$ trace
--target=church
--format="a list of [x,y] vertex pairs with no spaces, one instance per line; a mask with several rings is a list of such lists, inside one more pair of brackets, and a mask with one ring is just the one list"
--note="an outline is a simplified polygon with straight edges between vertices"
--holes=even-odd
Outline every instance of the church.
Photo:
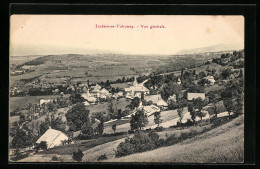
[[137,79],[136,81],[136,77],[135,79],[132,86],[131,86],[127,88],[125,88],[126,96],[126,98],[130,98],[131,99],[135,97],[137,97],[141,98],[142,92],[144,95],[148,95],[149,94],[149,90],[145,87],[144,88],[144,83],[139,83],[138,85]]

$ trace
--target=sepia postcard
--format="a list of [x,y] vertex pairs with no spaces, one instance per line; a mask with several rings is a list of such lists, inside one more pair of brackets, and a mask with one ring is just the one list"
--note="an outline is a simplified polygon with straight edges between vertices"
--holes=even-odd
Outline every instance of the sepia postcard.
[[244,163],[244,70],[245,64],[244,41],[244,17],[240,15],[10,15],[9,114],[9,162],[43,162],[47,163],[56,162],[83,162],[87,163],[96,162],[145,162],[159,163],[163,162],[176,163]]

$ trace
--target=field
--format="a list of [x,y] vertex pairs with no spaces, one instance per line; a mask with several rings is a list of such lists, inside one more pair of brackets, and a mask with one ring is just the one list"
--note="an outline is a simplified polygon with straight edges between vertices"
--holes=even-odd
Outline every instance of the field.
[[28,103],[37,104],[35,103],[39,104],[40,99],[55,99],[60,96],[56,95],[47,95],[45,96],[32,96],[16,97],[11,97],[9,98],[10,108],[9,112],[11,112],[16,109],[16,108],[26,106]]
[[[60,83],[60,78],[67,77],[72,78],[71,84],[77,81],[85,81],[90,80],[90,82],[97,82],[109,80],[117,80],[118,78],[122,79],[122,77],[129,78],[134,76],[145,75],[149,74],[155,67],[166,64],[163,59],[166,56],[140,56],[138,55],[130,57],[127,55],[121,55],[117,54],[113,55],[109,54],[84,55],[70,54],[65,55],[54,55],[42,56],[37,60],[43,60],[43,63],[39,61],[39,64],[33,68],[36,71],[16,76],[11,76],[10,79],[11,83],[10,84],[11,87],[19,85],[22,86],[21,79],[28,79],[36,76],[40,76],[41,81],[44,81],[48,83],[57,82],[55,83]],[[14,60],[13,63],[12,69],[15,70],[15,66],[23,65],[26,61],[30,60],[31,62],[36,61],[31,58],[22,57],[18,58],[12,56],[10,60]],[[159,64],[152,62],[155,60],[160,61]],[[25,84],[25,88],[31,84]],[[16,63],[17,58],[20,61]]]
[[[108,110],[109,102],[104,102],[94,105],[90,105],[85,108],[91,111],[90,112],[91,114],[97,112],[103,112],[108,113]],[[130,104],[130,100],[125,98],[121,98],[121,99],[114,100],[112,101],[113,105],[113,107],[118,109],[122,109],[122,112],[126,107],[126,106]]]
[[[168,127],[173,125],[175,124],[170,122],[178,117],[177,111],[175,110],[171,110],[169,111],[165,111],[161,112],[161,116],[162,122],[160,125],[163,126],[168,126]],[[117,123],[116,132],[128,132],[126,131],[130,130],[130,125],[129,120],[121,119],[119,120],[117,120],[116,123]],[[155,128],[157,126],[154,122],[154,117],[153,115],[148,117],[148,124],[145,128],[145,129],[150,128]],[[112,123],[107,123],[105,124],[104,133],[113,133],[112,126],[115,122],[110,122]],[[185,108],[184,113],[186,110]]]

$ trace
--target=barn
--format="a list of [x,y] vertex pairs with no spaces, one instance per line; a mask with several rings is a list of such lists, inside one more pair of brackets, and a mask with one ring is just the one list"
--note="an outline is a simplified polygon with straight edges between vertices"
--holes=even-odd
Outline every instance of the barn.
[[68,136],[67,136],[63,133],[60,131],[53,129],[51,129],[51,128],[47,130],[36,142],[38,144],[43,141],[46,141],[47,145],[47,149],[62,145],[61,141],[68,140]]

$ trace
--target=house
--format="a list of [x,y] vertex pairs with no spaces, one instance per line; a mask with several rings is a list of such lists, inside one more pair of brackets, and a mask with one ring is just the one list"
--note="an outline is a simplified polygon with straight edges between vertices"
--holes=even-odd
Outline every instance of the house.
[[160,112],[161,111],[160,108],[154,105],[149,105],[151,106],[144,106],[143,109],[145,113],[147,113],[148,116],[150,116],[154,113],[156,112]]
[[102,93],[97,96],[102,99],[107,99],[107,95],[106,95]]
[[177,83],[179,86],[181,84],[181,80],[182,79],[178,78]]
[[168,107],[168,105],[162,98],[160,101],[156,103],[157,106],[163,108],[164,109]]
[[91,86],[90,89],[91,92],[94,93],[99,93],[101,88],[101,86],[97,84],[95,86]]
[[89,106],[91,104],[87,101],[83,102],[85,106]]
[[177,101],[176,96],[174,93],[173,95],[169,97],[167,101],[173,100],[175,103]]
[[40,104],[41,106],[44,102],[46,104],[53,101],[52,99],[40,99]]
[[82,91],[83,89],[83,92],[87,92],[88,90],[88,88],[87,87],[83,87]]
[[203,101],[205,98],[205,93],[188,93],[187,96],[188,101],[193,101],[191,100],[196,99],[200,97],[200,99],[201,97]]
[[89,93],[89,91],[86,92],[88,93],[83,93],[81,94],[83,98],[89,102],[92,102],[93,103],[97,101],[97,99],[93,94]]
[[123,97],[124,93],[123,95],[123,92],[117,92],[119,93],[115,93],[113,96],[112,94],[112,98],[116,99],[122,97]]
[[214,85],[215,84],[215,80],[213,76],[208,76],[204,78],[207,79],[210,83],[210,85]]
[[[112,95],[107,89],[103,88],[104,89],[101,89],[99,93],[101,97],[101,95],[103,95],[106,97],[105,98],[113,96]],[[103,98],[104,98],[104,97],[103,97]]]
[[60,131],[53,129],[49,128],[36,142],[38,144],[42,141],[46,141],[47,145],[47,149],[62,145],[62,141],[70,139],[65,134]]
[[74,132],[73,131],[72,137],[74,138],[78,137],[81,133],[81,130],[78,131]]

